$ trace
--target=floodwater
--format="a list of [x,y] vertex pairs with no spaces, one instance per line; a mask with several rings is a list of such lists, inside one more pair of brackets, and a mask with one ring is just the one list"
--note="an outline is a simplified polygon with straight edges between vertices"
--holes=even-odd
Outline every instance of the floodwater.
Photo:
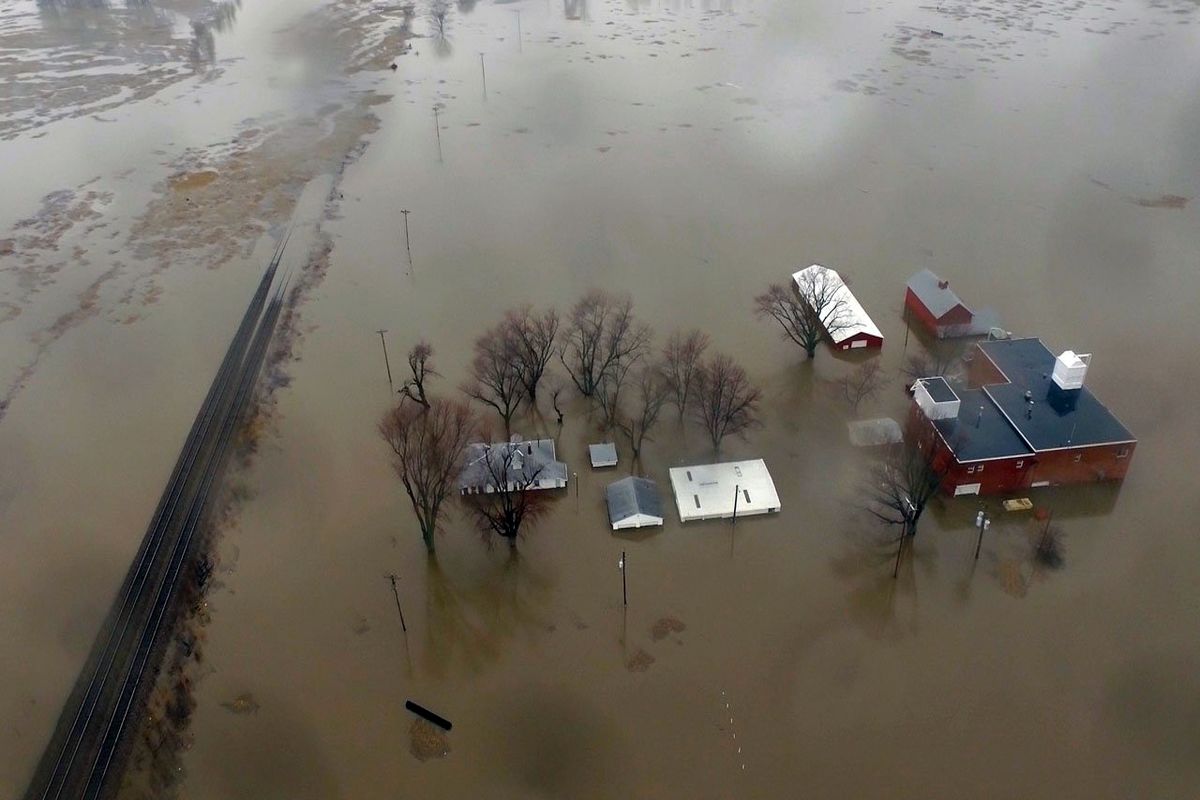
[[[143,531],[149,514],[274,239],[297,223],[286,261],[302,290],[285,322],[281,365],[266,382],[256,450],[230,480],[235,490],[214,542],[218,580],[200,624],[203,660],[188,667],[196,707],[176,749],[172,789],[133,775],[124,794],[199,798],[380,796],[487,797],[1189,797],[1200,783],[1200,661],[1195,418],[1200,176],[1200,10],[1192,0],[1090,4],[994,0],[991,4],[539,0],[453,3],[440,38],[419,1],[406,54],[403,12],[356,2],[179,2],[125,5],[15,2],[0,17],[0,488],[0,796],[20,795]],[[575,400],[560,434],[552,418],[523,417],[516,430],[554,435],[578,482],[517,548],[486,548],[463,516],[453,513],[431,562],[374,426],[390,399],[377,329],[385,329],[394,371],[420,336],[436,347],[440,392],[456,391],[475,336],[515,304],[566,307],[591,286],[629,292],[662,341],[672,329],[701,327],[765,389],[764,426],[721,454],[766,459],[784,503],[779,516],[680,526],[617,538],[607,530],[602,491],[613,473],[591,472],[584,445],[601,437]],[[854,366],[821,350],[813,364],[751,313],[754,294],[812,261],[842,269],[888,339],[880,356],[893,384],[864,414],[903,414],[899,369],[921,342],[905,338],[900,308],[906,277],[924,265],[946,277],[968,302],[997,308],[1007,329],[1094,355],[1088,383],[1141,440],[1123,487],[1033,493],[1066,532],[1066,566],[1035,570],[1029,557],[1030,518],[987,504],[995,520],[974,563],[974,499],[935,504],[897,581],[879,531],[854,508],[859,466],[826,383]],[[668,419],[645,448],[643,471],[667,488],[666,467],[711,458],[703,435]],[[443,742],[413,724],[408,698],[454,721]],[[408,631],[402,633],[387,573],[395,573]],[[620,552],[628,556],[629,607],[621,607]],[[411,267],[400,209],[410,210]]]

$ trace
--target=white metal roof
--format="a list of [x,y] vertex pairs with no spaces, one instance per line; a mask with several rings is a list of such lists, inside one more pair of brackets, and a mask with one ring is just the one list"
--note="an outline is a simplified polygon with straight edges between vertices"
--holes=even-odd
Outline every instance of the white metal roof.
[[793,273],[793,281],[800,287],[801,276],[816,270],[825,270],[839,286],[835,297],[842,302],[843,309],[838,319],[845,324],[841,329],[832,333],[830,337],[835,344],[839,344],[859,334],[866,334],[882,339],[883,335],[842,279],[836,270],[816,264]]
[[738,495],[736,503],[737,516],[760,514],[778,511],[781,505],[772,479],[763,460],[753,460],[673,468],[669,472],[681,521],[733,517],[736,491]]

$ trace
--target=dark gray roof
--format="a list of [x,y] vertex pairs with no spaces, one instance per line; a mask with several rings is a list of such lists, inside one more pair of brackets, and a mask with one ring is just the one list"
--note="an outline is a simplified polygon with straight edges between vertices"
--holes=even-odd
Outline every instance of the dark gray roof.
[[593,466],[606,463],[616,463],[618,459],[615,443],[607,443],[589,444],[588,446],[590,459]]
[[540,439],[489,444],[472,442],[466,449],[465,464],[459,478],[459,490],[469,487],[484,487],[491,484],[491,475],[486,458],[498,469],[513,448],[519,448],[520,456],[512,458],[509,464],[509,482],[522,483],[535,473],[539,481],[565,481],[567,477],[567,467],[565,463],[555,460],[555,448],[553,439]]
[[961,462],[1010,456],[1033,455],[1033,451],[990,399],[981,389],[958,388],[958,395],[961,402],[958,417],[933,421],[935,426],[953,450],[957,459]]
[[955,292],[948,287],[941,288],[940,283],[941,279],[934,273],[927,269],[923,269],[910,278],[907,285],[935,317],[939,318],[957,305],[965,306]]
[[637,477],[628,477],[607,485],[606,494],[610,520],[613,524],[639,513],[660,518],[663,516],[662,507],[657,485],[653,480]]
[[[962,403],[957,418],[936,420],[934,425],[950,445],[960,462],[1028,454],[1051,449],[1129,442],[1135,441],[1134,436],[1086,387],[1068,391],[1060,389],[1051,378],[1055,357],[1038,338],[982,341],[979,348],[1009,379],[975,389],[955,388]],[[1026,398],[1026,391],[1034,402],[1031,407]]]
[[[1031,444],[1039,450],[1134,441],[1134,435],[1085,387],[1068,391],[1060,389],[1051,378],[1056,357],[1038,338],[981,342],[979,347],[1009,379],[1009,383],[987,386],[983,388]],[[1030,406],[1025,397],[1027,390],[1033,401],[1031,414],[1027,416]]]
[[960,398],[958,396],[943,377],[921,378],[921,382],[932,399],[936,402],[950,402]]

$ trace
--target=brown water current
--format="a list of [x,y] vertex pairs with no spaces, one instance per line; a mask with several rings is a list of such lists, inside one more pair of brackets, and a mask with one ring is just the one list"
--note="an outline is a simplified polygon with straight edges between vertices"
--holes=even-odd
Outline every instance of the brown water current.
[[[1200,785],[1199,447],[1195,416],[1200,178],[1200,8],[1191,0],[812,3],[777,0],[538,0],[450,2],[441,35],[429,4],[252,0],[151,3],[13,3],[0,20],[0,552],[0,797],[20,796],[136,547],[192,418],[275,240],[295,225],[286,260],[295,289],[211,538],[214,581],[193,598],[147,712],[124,797],[600,797],[1185,798]],[[585,445],[605,439],[582,398],[571,398],[561,431],[549,406],[519,415],[516,432],[554,437],[574,482],[516,548],[488,547],[456,506],[430,558],[375,426],[391,399],[377,330],[383,329],[398,381],[407,347],[424,337],[436,348],[434,392],[456,395],[476,336],[518,304],[566,309],[589,287],[629,293],[661,345],[672,330],[700,327],[764,389],[763,427],[722,444],[722,458],[765,458],[783,503],[780,515],[681,525],[671,501],[666,468],[714,458],[703,431],[666,413],[639,465],[664,491],[666,525],[618,536],[608,530],[603,487],[631,468],[625,439],[616,471],[592,471]],[[1035,563],[1032,515],[984,502],[994,521],[974,562],[976,498],[934,502],[895,581],[887,535],[857,509],[863,456],[846,443],[847,412],[829,384],[859,363],[819,350],[814,362],[753,314],[753,296],[814,261],[840,269],[883,331],[887,389],[858,416],[903,415],[902,366],[923,344],[900,317],[905,281],[922,266],[941,274],[968,303],[997,308],[1006,329],[1093,355],[1087,383],[1140,440],[1124,485],[1029,493],[1063,530],[1065,562],[1057,571]],[[408,698],[453,721],[449,733],[413,720]],[[619,557],[626,552],[629,605],[623,608]]]

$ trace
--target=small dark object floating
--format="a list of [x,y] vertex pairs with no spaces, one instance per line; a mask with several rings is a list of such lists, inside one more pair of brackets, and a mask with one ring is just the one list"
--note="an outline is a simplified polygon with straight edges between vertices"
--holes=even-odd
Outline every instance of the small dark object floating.
[[408,700],[405,705],[406,709],[431,722],[447,731],[452,729],[452,723],[444,718],[412,701]]
[[932,35],[940,38],[944,36],[942,32],[930,29],[929,33]]

